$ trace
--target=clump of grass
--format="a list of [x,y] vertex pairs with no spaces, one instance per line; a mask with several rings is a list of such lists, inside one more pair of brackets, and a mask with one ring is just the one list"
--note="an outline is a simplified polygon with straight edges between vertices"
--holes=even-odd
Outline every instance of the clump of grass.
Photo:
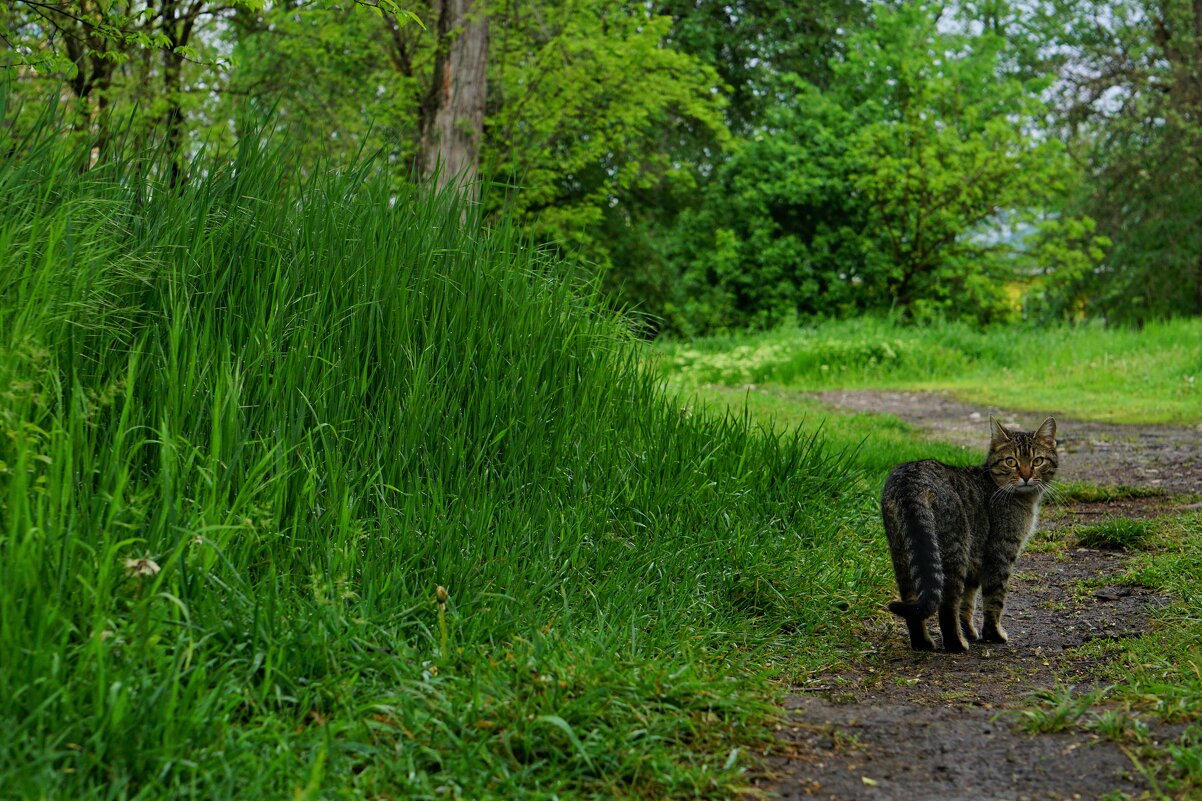
[[1112,518],[1074,531],[1076,541],[1080,546],[1090,548],[1120,550],[1137,550],[1146,546],[1151,540],[1155,531],[1154,521],[1125,518]]
[[856,495],[848,464],[815,435],[761,431],[739,416],[679,413],[619,321],[561,277],[559,265],[501,222],[487,226],[453,194],[434,196],[397,184],[369,165],[294,177],[283,141],[244,136],[238,153],[198,157],[191,182],[170,189],[154,159],[112,151],[90,170],[86,153],[46,125],[21,140],[8,128],[0,170],[0,729],[0,785],[14,798],[729,797],[742,780],[746,751],[731,751],[767,712],[761,652],[780,631],[815,655],[871,584],[865,543],[837,501]]
[[1060,687],[1050,690],[1041,690],[1034,694],[1033,706],[1016,712],[1023,728],[1030,733],[1050,733],[1064,731],[1074,727],[1103,694],[1100,690],[1090,693],[1077,693],[1073,687]]
[[1025,548],[1026,553],[1059,553],[1063,551],[1069,538],[1067,531],[1062,527],[1051,528],[1044,526],[1037,529],[1032,536]]
[[1194,724],[1185,728],[1175,742],[1169,743],[1166,747],[1181,785],[1186,788],[1191,788],[1196,791],[1202,788],[1202,726]]
[[1086,728],[1106,740],[1121,743],[1126,742],[1145,743],[1151,738],[1147,724],[1128,711],[1121,709],[1100,709],[1091,714],[1084,724]]

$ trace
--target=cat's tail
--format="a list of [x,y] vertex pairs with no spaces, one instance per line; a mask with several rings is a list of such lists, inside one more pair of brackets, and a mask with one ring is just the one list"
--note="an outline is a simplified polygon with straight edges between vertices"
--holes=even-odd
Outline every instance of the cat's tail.
[[942,602],[942,590],[944,578],[942,560],[936,534],[936,523],[933,511],[928,507],[919,503],[906,504],[902,519],[909,560],[910,575],[917,592],[917,600],[910,602],[902,600],[891,602],[888,607],[890,611],[906,619],[924,620],[934,614]]

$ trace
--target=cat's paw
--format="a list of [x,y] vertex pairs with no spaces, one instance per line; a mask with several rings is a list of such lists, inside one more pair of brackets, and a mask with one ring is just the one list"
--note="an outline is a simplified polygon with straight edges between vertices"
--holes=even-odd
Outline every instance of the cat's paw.
[[962,622],[962,630],[967,641],[971,643],[982,641],[982,637],[974,627],[970,625],[964,625]]
[[952,640],[944,642],[944,650],[949,653],[965,653],[969,651],[969,647],[967,643],[961,640]]
[[929,637],[924,639],[916,638],[911,638],[911,649],[919,651],[935,651],[935,644]]
[[1003,644],[1008,642],[1008,636],[1005,630],[999,625],[997,626],[987,626],[982,634],[981,641],[991,643]]

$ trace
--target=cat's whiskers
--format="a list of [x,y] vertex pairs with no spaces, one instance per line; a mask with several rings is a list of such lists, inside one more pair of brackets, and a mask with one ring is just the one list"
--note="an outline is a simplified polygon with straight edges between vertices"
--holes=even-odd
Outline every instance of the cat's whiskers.
[[1041,481],[1043,492],[1051,501],[1060,502],[1064,497],[1064,491],[1057,485]]
[[998,498],[999,495],[1004,496],[1002,501],[1008,500],[1014,491],[1014,484],[1009,484],[1000,487],[990,498],[990,503],[995,502]]

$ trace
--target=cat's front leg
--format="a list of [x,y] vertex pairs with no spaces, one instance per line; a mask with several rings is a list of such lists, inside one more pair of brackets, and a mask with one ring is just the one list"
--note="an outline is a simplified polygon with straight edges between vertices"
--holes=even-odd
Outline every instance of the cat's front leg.
[[974,613],[980,586],[974,586],[966,589],[960,604],[960,625],[963,633],[969,642],[979,642],[981,638],[973,622]]
[[960,626],[960,597],[954,595],[946,600],[939,610],[939,622],[943,640],[943,647],[945,651],[956,653],[968,652],[969,648],[961,633]]
[[985,642],[996,643],[1008,643],[1008,636],[1001,624],[1001,619],[1004,609],[1007,590],[1006,585],[1008,578],[1008,573],[1003,573],[990,578],[983,586],[983,626],[980,639]]

